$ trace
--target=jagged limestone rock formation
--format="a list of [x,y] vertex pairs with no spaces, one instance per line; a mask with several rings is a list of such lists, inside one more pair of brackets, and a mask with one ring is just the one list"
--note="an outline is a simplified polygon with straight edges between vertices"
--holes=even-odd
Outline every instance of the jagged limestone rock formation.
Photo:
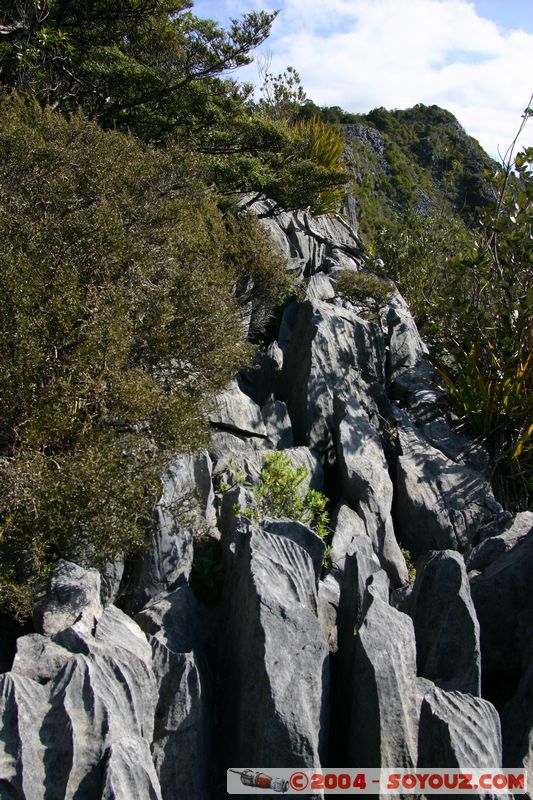
[[362,607],[352,629],[351,642],[347,642],[347,635],[339,629],[339,656],[343,647],[350,648],[343,656],[348,662],[342,673],[342,689],[346,699],[345,721],[344,764],[408,768],[416,766],[417,752],[416,656],[414,636],[411,619],[390,606],[379,590],[372,590],[372,579],[367,586]]
[[421,701],[420,722],[418,738],[418,767],[464,767],[489,768],[501,765],[502,759],[502,748],[500,722],[496,709],[489,702],[465,693],[443,691],[427,680],[417,679],[417,686]]
[[[125,574],[121,585],[122,607],[132,614],[138,611],[151,599],[174,588],[191,573],[193,554],[193,535],[199,531],[209,530],[216,525],[216,514],[214,506],[214,495],[211,476],[212,464],[209,454],[205,451],[194,455],[178,455],[171,463],[162,477],[163,491],[155,512],[155,522],[151,548],[142,556],[133,560]],[[182,514],[175,514],[178,508]]]
[[[479,696],[478,617],[480,622],[482,691],[502,712],[504,761],[532,768],[532,717],[531,514],[511,519],[497,504],[487,484],[484,450],[452,431],[421,340],[405,302],[395,291],[379,310],[336,296],[336,276],[344,269],[365,269],[359,238],[341,218],[313,220],[307,212],[272,214],[273,204],[261,200],[252,204],[306,290],[286,307],[278,336],[207,410],[213,427],[209,452],[176,456],[163,480],[163,495],[155,513],[153,546],[141,559],[106,565],[101,586],[97,573],[63,562],[58,565],[47,594],[35,611],[36,633],[20,637],[11,671],[1,677],[0,796],[37,800],[219,799],[228,767],[305,766],[499,766],[502,755],[498,711]],[[251,507],[266,453],[281,448],[295,466],[305,466],[309,476],[300,489],[326,490],[332,503],[331,552],[308,526],[289,520],[246,521],[238,511]],[[400,547],[409,547],[413,558],[423,554],[413,593]],[[493,683],[503,678],[506,694],[498,696]],[[473,603],[468,592],[463,558],[467,559]],[[175,517],[175,502],[188,513]]]
[[343,494],[355,508],[364,522],[366,532],[383,567],[389,575],[396,588],[408,582],[408,572],[403,555],[395,537],[391,513],[393,497],[393,485],[389,475],[387,463],[379,435],[375,427],[371,424],[358,399],[354,396],[346,401],[335,400],[335,415],[339,480]]
[[411,601],[411,615],[413,619],[416,638],[418,674],[431,680],[443,689],[454,690],[475,695],[480,695],[480,660],[479,625],[472,601],[464,562],[460,554],[453,550],[431,551],[417,562],[417,574]]
[[317,616],[317,580],[312,560],[306,549],[286,536],[253,525],[241,527],[232,543],[232,566],[228,578],[224,609],[225,626],[221,644],[222,649],[221,724],[224,763],[237,765],[270,763],[282,766],[319,766],[325,753],[329,702],[328,651]]
[[489,537],[471,551],[466,562],[468,571],[473,570],[483,572],[491,563],[511,550],[533,532],[533,512],[519,512],[502,533]]
[[[492,559],[481,573],[474,571],[470,572],[472,597],[480,625],[483,693],[501,708],[504,743],[504,764],[513,767],[522,765],[531,771],[533,763],[533,597],[531,589],[533,582],[533,533],[531,529],[523,536],[523,522],[528,528],[531,515],[520,516],[508,532],[510,541],[497,544],[491,555],[499,550],[501,554]],[[481,547],[476,554],[477,559],[482,553]]]
[[397,464],[395,512],[397,517],[400,535],[415,558],[429,550],[438,549],[452,549],[463,552],[480,540],[482,529],[492,521],[502,518],[503,513],[483,475],[470,467],[451,459],[427,441],[405,411],[394,409],[399,453]]
[[34,605],[33,621],[36,631],[45,635],[50,636],[81,621],[90,629],[102,615],[103,611],[101,600],[101,581],[99,572],[93,569],[85,570],[75,564],[60,559],[57,564],[51,579],[47,595]]
[[335,515],[331,543],[331,550],[330,555],[331,565],[334,572],[343,572],[347,555],[352,551],[352,544],[355,548],[356,541],[363,541],[371,554],[372,548],[370,541],[367,536],[363,519],[343,500],[339,505]]
[[[91,610],[89,602],[85,611],[74,624],[55,633],[50,638],[34,634],[27,643],[23,636],[11,672],[1,677],[2,689],[0,744],[1,773],[5,790],[28,800],[44,798],[73,798],[126,797],[126,786],[116,787],[124,771],[131,777],[131,764],[139,765],[135,790],[138,796],[161,797],[159,783],[151,762],[145,760],[153,738],[157,688],[152,666],[151,649],[142,632],[132,620],[113,606],[108,606],[99,619],[87,624]],[[76,597],[71,606],[73,613],[81,608]]]
[[334,453],[334,397],[345,398],[357,395],[372,413],[377,414],[385,403],[384,381],[385,345],[377,324],[362,318],[354,311],[323,301],[306,301],[299,305],[292,325],[290,339],[284,350],[284,362],[278,385],[280,394],[286,402],[293,425],[295,440],[298,444],[305,444],[323,453]]

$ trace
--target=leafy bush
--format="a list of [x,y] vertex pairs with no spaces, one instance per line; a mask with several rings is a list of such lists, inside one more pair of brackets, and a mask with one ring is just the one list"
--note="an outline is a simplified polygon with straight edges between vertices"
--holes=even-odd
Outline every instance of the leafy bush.
[[224,219],[227,240],[225,250],[225,258],[228,269],[235,278],[235,295],[240,308],[250,315],[250,336],[255,340],[258,334],[263,333],[275,307],[295,291],[292,277],[286,268],[286,259],[278,254],[264,228],[254,216],[244,213],[227,213]]
[[389,281],[383,279],[371,274],[348,270],[340,272],[336,280],[335,288],[336,294],[345,297],[352,302],[364,305],[373,310],[377,310],[388,303],[391,298],[393,288]]
[[[455,410],[467,427],[486,442],[491,454],[494,487],[498,497],[508,507],[515,510],[530,508],[533,498],[533,250],[531,243],[531,232],[533,221],[533,147],[516,156],[514,177],[509,167],[499,172],[494,180],[501,194],[494,206],[483,213],[477,239],[468,259],[458,260],[454,269],[462,271],[468,294],[463,302],[450,302],[450,308],[455,334],[447,352],[453,366],[442,371]],[[532,114],[528,108],[525,118]]]
[[[300,205],[307,206],[314,216],[337,212],[346,194],[346,184],[351,176],[348,170],[348,163],[345,157],[346,143],[342,134],[329,124],[316,117],[310,120],[302,120],[291,126],[304,160],[300,166],[306,176],[314,172],[316,184],[313,188],[313,195],[308,202],[301,200]],[[298,187],[298,172],[293,173],[294,187]]]
[[327,497],[317,490],[309,489],[303,494],[301,490],[302,484],[307,480],[309,473],[305,466],[295,467],[283,451],[275,451],[265,456],[259,483],[253,485],[253,505],[244,511],[237,506],[236,513],[243,513],[254,521],[260,521],[266,517],[283,518],[300,521],[312,527],[323,539],[328,535],[329,514],[326,510]]
[[94,566],[110,555],[142,547],[158,490],[164,449],[194,450],[203,442],[205,397],[220,390],[249,356],[236,297],[238,285],[248,276],[254,277],[255,314],[261,316],[261,303],[273,303],[283,271],[282,261],[267,257],[268,243],[255,221],[224,219],[212,194],[199,179],[193,157],[177,149],[154,150],[123,134],[106,132],[77,113],[68,121],[60,114],[14,97],[0,98],[0,233],[3,245],[0,257],[0,469],[3,489],[0,493],[0,606],[20,615],[28,611],[32,588],[59,554]]
[[400,220],[383,224],[375,236],[375,252],[384,262],[383,272],[395,282],[408,303],[416,323],[430,343],[445,339],[451,334],[449,315],[443,312],[451,301],[450,293],[457,290],[457,286],[450,282],[450,276],[453,269],[452,261],[465,253],[472,244],[472,237],[460,219],[448,212],[432,210],[426,216],[416,212],[406,212]]
[[81,107],[87,115],[98,120],[107,127],[120,127],[148,141],[161,140],[178,131],[182,139],[200,128],[210,127],[228,112],[232,102],[233,84],[217,77],[251,61],[251,52],[267,37],[276,13],[252,12],[233,22],[227,31],[212,21],[197,18],[189,11],[192,3],[187,0],[126,0],[114,4],[104,0],[76,0],[21,3],[5,0],[0,11],[1,38],[0,45],[0,79],[4,86],[35,92],[40,100],[68,113]]

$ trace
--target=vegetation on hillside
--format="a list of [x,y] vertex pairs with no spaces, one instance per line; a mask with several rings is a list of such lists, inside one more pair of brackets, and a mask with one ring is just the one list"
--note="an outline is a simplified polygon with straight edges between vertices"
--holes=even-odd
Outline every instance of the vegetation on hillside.
[[[533,254],[531,236],[533,225],[533,149],[527,148],[513,159],[512,148],[501,167],[487,157],[474,140],[467,136],[449,112],[433,107],[417,106],[411,110],[389,112],[380,108],[346,126],[357,174],[354,192],[359,206],[361,226],[369,251],[382,260],[381,273],[394,280],[408,301],[418,325],[429,344],[434,361],[439,368],[460,427],[481,440],[489,450],[493,486],[500,501],[510,510],[528,509],[533,503]],[[523,117],[521,131],[532,113],[528,106]]]
[[347,174],[335,164],[324,165],[310,153],[308,130],[297,130],[285,116],[277,117],[251,101],[251,88],[228,77],[231,72],[251,61],[253,49],[267,37],[276,13],[256,12],[246,14],[225,30],[212,21],[194,17],[190,0],[123,0],[115,5],[103,0],[37,0],[29,3],[7,2],[0,13],[0,67],[3,85],[34,93],[40,101],[68,114],[79,108],[103,127],[130,132],[143,141],[161,144],[180,141],[201,157],[206,181],[225,195],[237,192],[264,192],[284,207],[311,206],[318,191],[346,184]]
[[319,211],[332,209],[347,178],[338,146],[333,157],[316,144],[339,136],[316,124],[295,125],[293,118],[273,114],[251,101],[250,90],[227,76],[250,59],[254,48],[266,38],[275,14],[249,13],[226,30],[192,15],[189,0],[123,0],[115,4],[97,0],[37,0],[27,3],[5,2],[0,11],[0,228],[3,244],[0,269],[0,609],[21,617],[30,611],[33,592],[59,555],[96,566],[117,553],[129,553],[146,545],[166,451],[197,449],[204,441],[206,426],[202,413],[208,401],[248,359],[251,351],[247,336],[258,336],[276,304],[292,290],[283,259],[275,255],[261,226],[236,204],[240,192],[267,192],[283,207],[307,206]]
[[221,389],[248,356],[238,302],[252,301],[255,321],[267,311],[286,282],[283,259],[273,256],[267,239],[255,220],[220,213],[214,195],[201,183],[191,158],[184,160],[176,149],[157,150],[119,132],[107,132],[78,113],[68,121],[57,113],[12,97],[0,103],[0,231],[5,245],[0,256],[0,391],[3,491],[0,499],[2,579],[12,586],[38,578],[49,561],[59,554],[90,563],[142,544],[157,493],[161,451],[194,449],[202,442],[202,410],[206,396]]
[[[448,336],[441,338],[441,350],[450,357],[444,360],[452,367],[441,371],[445,384],[449,390],[453,407],[467,430],[482,439],[489,449],[493,484],[497,496],[507,508],[521,511],[533,506],[533,148],[527,148],[496,173],[493,183],[499,192],[497,200],[483,210],[473,246],[467,256],[451,261],[450,277],[455,288],[442,296],[448,310]],[[527,108],[524,121],[533,113]]]
[[[33,593],[59,555],[93,566],[118,553],[131,553],[146,544],[166,451],[197,449],[205,439],[205,403],[251,355],[250,339],[260,334],[276,305],[292,291],[282,258],[273,255],[267,235],[236,201],[242,193],[267,194],[281,208],[305,207],[318,214],[336,210],[352,180],[368,254],[385,261],[384,273],[399,284],[443,367],[457,413],[491,448],[498,492],[510,507],[525,507],[531,501],[533,423],[532,418],[531,150],[523,154],[492,183],[485,173],[494,166],[447,111],[419,106],[404,112],[378,109],[365,117],[318,107],[306,99],[295,69],[274,77],[265,71],[262,97],[255,102],[250,88],[229,77],[268,35],[275,14],[249,13],[226,29],[192,14],[189,0],[35,0],[25,3],[3,2],[0,23],[0,341],[0,609],[20,617],[30,612]],[[366,303],[378,285],[385,303],[388,283],[365,275],[346,278],[343,293]],[[277,473],[292,486],[291,466],[274,460],[267,468],[255,503],[269,503]],[[319,525],[323,499],[310,496],[309,504],[290,511]]]

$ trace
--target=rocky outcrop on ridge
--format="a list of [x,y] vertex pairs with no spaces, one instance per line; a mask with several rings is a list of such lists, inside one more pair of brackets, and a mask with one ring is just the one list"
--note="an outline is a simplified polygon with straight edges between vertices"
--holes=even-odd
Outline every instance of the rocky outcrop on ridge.
[[[533,767],[533,700],[532,515],[506,515],[490,492],[483,449],[451,431],[444,402],[407,305],[397,293],[378,312],[335,295],[335,280],[340,270],[366,270],[359,239],[342,218],[314,220],[305,212],[275,214],[271,202],[247,200],[248,207],[262,219],[302,287],[301,298],[287,304],[277,337],[259,356],[256,368],[244,370],[207,411],[213,431],[209,450],[194,456],[177,455],[170,463],[155,516],[152,548],[141,557],[108,565],[102,574],[60,561],[34,614],[34,632],[19,638],[11,669],[0,677],[0,797],[28,800],[176,800],[216,800],[224,796],[228,767],[316,767],[517,766]],[[310,487],[328,494],[331,522],[326,543],[304,521],[247,517],[267,454],[276,448],[308,473],[300,492]],[[406,559],[418,562],[413,588]]]

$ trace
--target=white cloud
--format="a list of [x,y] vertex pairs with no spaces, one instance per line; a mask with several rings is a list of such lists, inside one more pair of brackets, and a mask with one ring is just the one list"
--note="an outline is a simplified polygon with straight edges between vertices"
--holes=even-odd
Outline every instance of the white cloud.
[[[520,124],[520,117],[533,89],[533,34],[520,31],[503,31],[493,22],[478,15],[472,2],[464,0],[285,0],[271,36],[264,46],[272,55],[271,71],[280,72],[290,63],[299,71],[308,96],[319,104],[338,105],[351,112],[365,112],[374,107],[405,108],[417,103],[436,104],[449,109],[466,129],[492,154],[508,146]],[[274,4],[257,0],[225,0],[227,11],[233,15]],[[254,72],[249,69],[245,78],[254,79]],[[524,143],[533,136],[527,129]]]

